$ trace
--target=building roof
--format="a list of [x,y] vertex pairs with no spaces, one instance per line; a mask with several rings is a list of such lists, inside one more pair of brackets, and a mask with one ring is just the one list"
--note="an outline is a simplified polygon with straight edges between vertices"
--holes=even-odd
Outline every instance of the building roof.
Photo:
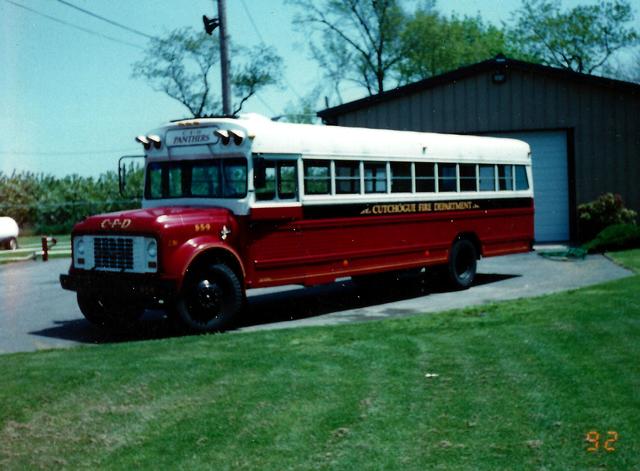
[[638,93],[640,93],[640,84],[575,72],[568,69],[564,69],[507,58],[499,54],[494,58],[467,66],[448,72],[377,94],[319,111],[317,115],[327,122],[331,122],[337,116],[362,109],[377,104],[389,101],[460,80],[464,78],[492,71],[506,71],[515,70],[551,76],[563,80],[581,83],[585,83]]

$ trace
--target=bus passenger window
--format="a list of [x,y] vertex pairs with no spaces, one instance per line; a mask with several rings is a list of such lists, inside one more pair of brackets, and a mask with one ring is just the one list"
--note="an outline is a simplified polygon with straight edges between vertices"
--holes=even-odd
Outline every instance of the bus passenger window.
[[529,190],[529,185],[527,176],[526,167],[522,165],[516,165],[515,170],[516,190]]
[[476,164],[459,164],[460,180],[460,191],[477,191],[476,168]]
[[415,163],[416,192],[435,192],[435,184],[434,163]]
[[439,192],[453,192],[457,191],[457,183],[456,168],[456,164],[438,164],[438,171],[439,177],[438,182],[439,188]]
[[494,165],[480,165],[479,169],[480,191],[495,191],[496,187],[495,182],[495,170]]
[[409,193],[412,191],[412,187],[411,164],[404,162],[393,162],[390,164],[391,172],[391,193]]
[[297,194],[296,189],[297,185],[296,168],[296,162],[278,162],[278,195],[279,199],[290,199],[295,198]]
[[265,182],[264,186],[255,190],[256,198],[257,201],[271,200],[275,199],[276,189],[276,184],[275,163],[266,161],[264,162],[265,178]]
[[304,179],[305,193],[311,195],[330,194],[331,190],[330,179],[331,181],[330,168],[330,161],[306,161],[304,164]]
[[386,193],[387,189],[386,167],[386,163],[379,163],[365,162],[364,165],[365,193]]
[[509,191],[513,190],[513,167],[510,165],[498,165],[498,176],[499,190],[505,191]]
[[360,179],[359,162],[351,162],[335,161],[336,183],[336,194],[356,194],[360,193]]

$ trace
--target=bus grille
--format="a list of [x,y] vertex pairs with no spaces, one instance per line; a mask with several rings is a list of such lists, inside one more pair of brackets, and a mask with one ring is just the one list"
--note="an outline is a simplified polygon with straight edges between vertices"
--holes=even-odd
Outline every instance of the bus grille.
[[110,270],[128,270],[133,269],[134,265],[133,242],[133,238],[117,238],[95,237],[94,242],[94,258],[95,268],[100,268]]

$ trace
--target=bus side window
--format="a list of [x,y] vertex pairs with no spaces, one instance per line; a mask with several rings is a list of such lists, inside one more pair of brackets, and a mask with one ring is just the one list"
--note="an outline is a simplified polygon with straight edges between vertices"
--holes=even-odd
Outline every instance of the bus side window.
[[459,164],[460,180],[460,191],[477,191],[476,181],[477,183],[476,174],[476,164]]
[[364,171],[365,193],[387,193],[386,163],[384,163],[364,162]]
[[339,161],[335,161],[335,170],[336,194],[356,194],[360,193],[360,167],[359,162]]
[[304,161],[304,187],[305,193],[311,195],[326,195],[331,193],[331,182],[330,161]]
[[296,170],[297,164],[296,162],[278,162],[278,177],[277,175],[278,182],[278,199],[291,199],[296,198],[297,194],[296,188],[297,186],[297,174]]
[[495,178],[495,169],[494,165],[479,165],[479,177],[480,191],[496,191]]
[[455,192],[457,188],[456,164],[443,163],[438,165],[438,171],[439,177],[438,181],[439,185],[439,192]]
[[391,192],[396,193],[400,192],[411,193],[412,189],[412,184],[411,163],[405,162],[391,162],[390,166],[391,172]]
[[265,161],[263,162],[265,178],[264,185],[265,186],[255,189],[256,200],[262,201],[265,200],[271,200],[275,199],[276,191],[276,183],[275,162],[271,161]]
[[513,165],[498,165],[499,190],[504,191],[508,191],[513,190]]
[[527,176],[526,167],[522,165],[515,165],[515,172],[516,190],[529,190],[529,185]]
[[415,163],[416,192],[435,192],[435,167],[433,163]]

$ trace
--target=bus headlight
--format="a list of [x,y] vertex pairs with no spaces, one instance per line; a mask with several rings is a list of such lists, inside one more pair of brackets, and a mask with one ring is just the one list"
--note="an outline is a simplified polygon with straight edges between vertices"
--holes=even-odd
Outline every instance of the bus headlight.
[[157,242],[154,240],[150,240],[147,245],[147,254],[150,259],[155,259],[157,256]]
[[75,247],[75,251],[77,255],[81,257],[84,256],[85,250],[85,244],[83,238],[80,238],[76,239]]

